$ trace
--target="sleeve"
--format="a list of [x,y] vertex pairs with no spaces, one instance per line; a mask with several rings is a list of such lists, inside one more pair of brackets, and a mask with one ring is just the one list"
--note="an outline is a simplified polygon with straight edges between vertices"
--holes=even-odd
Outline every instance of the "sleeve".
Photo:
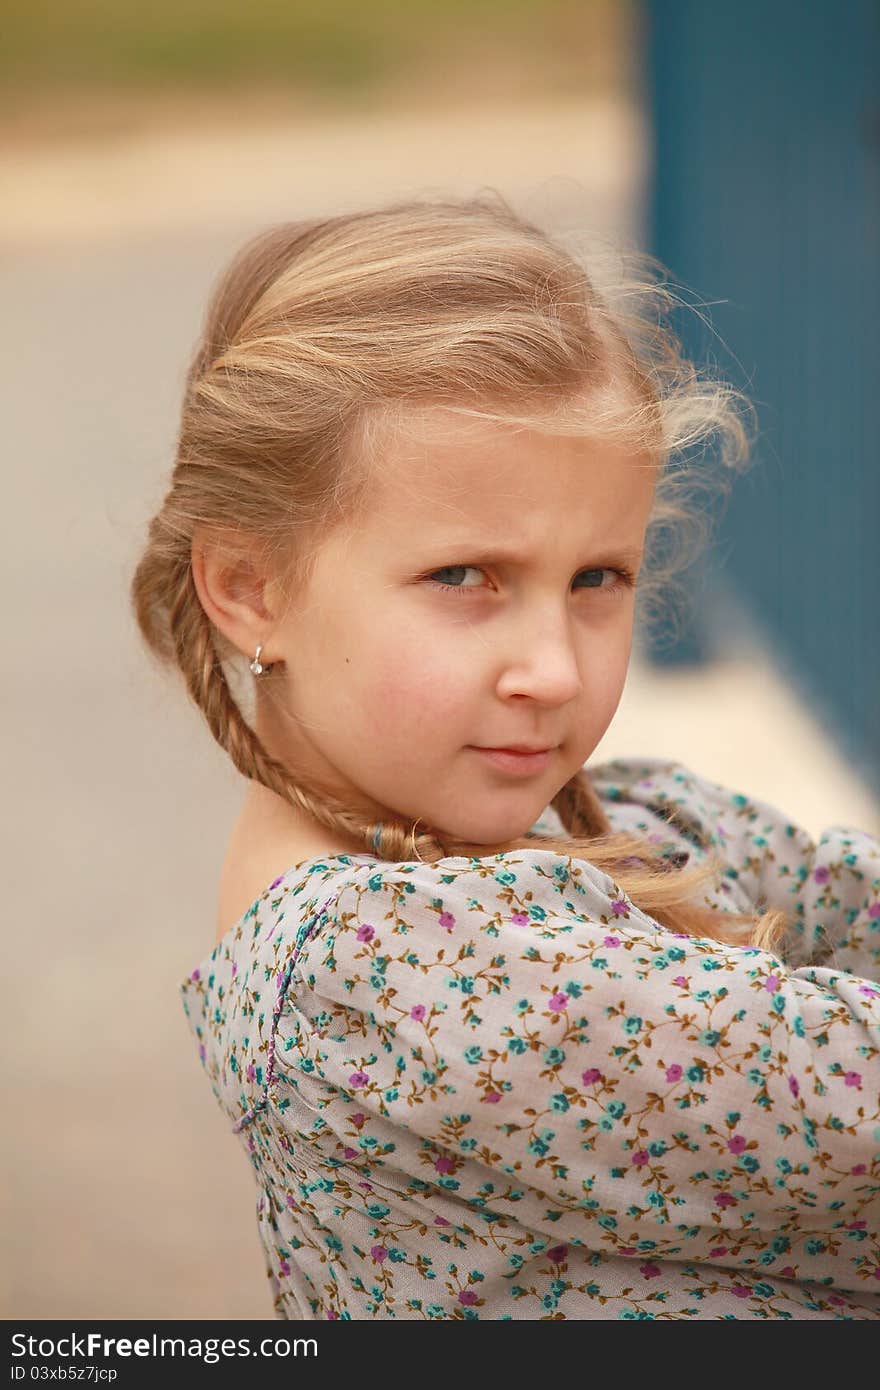
[[728,874],[756,912],[779,908],[788,914],[792,927],[780,946],[785,962],[792,967],[820,965],[880,982],[880,839],[864,830],[831,824],[816,839],[774,805],[700,776],[682,764],[649,758],[609,764],[599,770],[605,792],[638,802],[666,817],[705,847],[717,850],[728,865]]
[[818,1251],[836,1286],[876,1292],[880,1259],[880,988],[854,974],[816,967],[790,969],[766,953],[668,932],[636,908],[606,875],[583,860],[538,850],[507,852],[485,860],[444,859],[439,865],[390,865],[342,891],[324,928],[303,945],[295,1003],[281,1017],[281,1057],[307,1030],[313,1040],[307,1070],[349,1110],[384,1159],[439,1196],[451,1193],[483,1222],[514,1213],[520,1224],[557,1239],[624,1254],[645,1250],[679,1260],[720,1258],[782,1272]]

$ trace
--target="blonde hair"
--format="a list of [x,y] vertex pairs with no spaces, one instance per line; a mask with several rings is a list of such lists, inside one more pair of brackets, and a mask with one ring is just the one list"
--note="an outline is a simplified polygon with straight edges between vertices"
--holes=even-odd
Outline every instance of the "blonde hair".
[[[177,667],[214,737],[244,777],[255,779],[346,840],[352,837],[382,860],[435,862],[448,855],[487,856],[506,850],[545,848],[585,859],[609,875],[634,904],[673,930],[771,950],[788,925],[785,913],[737,914],[695,902],[695,895],[725,868],[716,852],[685,868],[638,835],[613,831],[586,769],[579,770],[551,801],[569,837],[526,836],[495,845],[474,845],[393,817],[372,824],[319,788],[306,786],[265,749],[232,694],[223,663],[243,658],[208,618],[196,591],[191,564],[195,531],[220,541],[232,531],[255,539],[266,562],[303,593],[329,527],[350,525],[376,466],[377,424],[402,419],[414,406],[443,404],[457,414],[585,437],[618,440],[651,461],[658,474],[636,603],[642,621],[669,614],[677,573],[687,567],[709,534],[705,510],[693,502],[709,480],[699,453],[713,439],[726,472],[747,463],[749,402],[730,386],[698,373],[664,319],[676,298],[663,283],[660,263],[636,250],[586,257],[527,221],[493,189],[471,198],[405,199],[371,210],[274,226],[243,245],[216,282],[186,378],[174,472],[130,584],[133,607],[143,639],[157,660]],[[724,471],[710,485],[724,487]]]

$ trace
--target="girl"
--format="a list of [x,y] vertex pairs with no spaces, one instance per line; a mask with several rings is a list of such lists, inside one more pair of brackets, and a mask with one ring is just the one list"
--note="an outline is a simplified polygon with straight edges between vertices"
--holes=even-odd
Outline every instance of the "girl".
[[[468,200],[414,201],[270,230],[243,247],[217,285],[187,378],[175,472],[132,582],[136,619],[152,652],[179,668],[212,733],[250,783],[222,873],[217,943],[181,984],[184,1008],[214,1094],[248,1152],[258,1190],[257,1223],[280,1319],[880,1318],[880,844],[864,832],[833,827],[816,842],[771,806],[716,785],[678,763],[644,757],[585,767],[619,705],[637,605],[668,591],[702,527],[693,447],[716,435],[726,464],[745,460],[747,437],[738,393],[695,372],[662,318],[672,298],[643,268],[601,288],[582,260],[490,194]],[[253,674],[254,703],[234,688],[242,657]]]

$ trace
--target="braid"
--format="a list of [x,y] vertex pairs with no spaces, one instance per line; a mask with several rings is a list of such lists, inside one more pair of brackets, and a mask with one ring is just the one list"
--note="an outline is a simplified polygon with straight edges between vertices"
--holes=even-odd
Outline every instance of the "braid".
[[[318,795],[299,787],[285,765],[270,755],[244,717],[231,692],[215,641],[214,629],[197,595],[189,555],[172,557],[148,549],[138,571],[142,582],[147,575],[165,599],[167,619],[161,645],[177,661],[190,695],[205,718],[213,736],[245,778],[258,781],[333,833],[357,840],[381,861],[400,863],[415,859],[432,864],[447,856],[481,857],[505,850],[535,848],[535,837],[524,836],[497,846],[479,845],[443,834],[429,827],[417,834],[420,817],[411,826],[390,809],[382,821],[366,822],[332,796]],[[573,841],[572,845],[551,838],[545,843],[564,852],[586,855],[601,870],[612,873],[621,889],[646,899],[646,909],[671,928],[744,945],[741,932],[756,923],[752,915],[723,914],[723,935],[715,910],[676,900],[683,856],[661,857],[645,839],[626,832],[614,832],[588,774],[581,768],[557,793],[551,803]],[[783,912],[761,914],[752,943],[772,951],[787,922]],[[695,889],[717,873],[720,863],[712,855],[709,862],[682,871]],[[156,611],[148,604],[146,587],[138,589],[145,622]]]
[[[214,628],[198,597],[188,556],[175,562],[173,575],[167,575],[168,629],[172,648],[190,695],[203,714],[213,736],[245,778],[258,781],[330,831],[361,842],[366,850],[386,862],[405,862],[414,858],[432,864],[449,855],[490,855],[496,847],[474,844],[429,828],[417,834],[420,817],[411,826],[390,809],[382,821],[366,821],[331,795],[317,795],[301,787],[283,763],[271,756],[242,713],[231,692],[215,643]],[[661,868],[665,873],[679,864],[657,859],[643,840],[614,832],[591,781],[582,768],[559,790],[551,803],[569,834],[576,838],[587,837],[605,865]],[[533,848],[534,840],[523,836],[509,843],[508,848]],[[633,858],[634,847],[641,852]]]
[[581,769],[559,790],[551,803],[567,831],[572,835],[596,836],[609,834],[612,828],[590,779]]
[[365,831],[359,820],[337,802],[323,803],[300,788],[282,763],[270,755],[243,715],[231,692],[214,640],[213,627],[198,597],[188,559],[180,562],[174,594],[168,610],[169,627],[177,662],[184,677],[189,694],[202,713],[215,740],[226,751],[236,768],[247,778],[259,782],[330,829],[361,837]]

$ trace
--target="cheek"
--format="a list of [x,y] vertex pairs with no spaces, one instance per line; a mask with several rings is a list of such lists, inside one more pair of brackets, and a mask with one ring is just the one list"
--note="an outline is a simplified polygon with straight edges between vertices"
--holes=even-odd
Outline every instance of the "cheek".
[[630,641],[616,641],[606,652],[604,659],[596,665],[594,691],[596,703],[605,713],[613,713],[621,697],[628,670],[630,651]]
[[372,650],[365,684],[361,685],[362,717],[371,732],[385,736],[396,732],[409,738],[430,734],[433,739],[446,727],[459,722],[465,702],[461,679],[456,680],[457,668],[452,668],[436,644],[426,645],[402,639],[378,651]]
[[619,689],[625,680],[628,668],[631,646],[631,629],[627,629],[613,644],[609,652],[606,668],[605,684],[609,691]]

